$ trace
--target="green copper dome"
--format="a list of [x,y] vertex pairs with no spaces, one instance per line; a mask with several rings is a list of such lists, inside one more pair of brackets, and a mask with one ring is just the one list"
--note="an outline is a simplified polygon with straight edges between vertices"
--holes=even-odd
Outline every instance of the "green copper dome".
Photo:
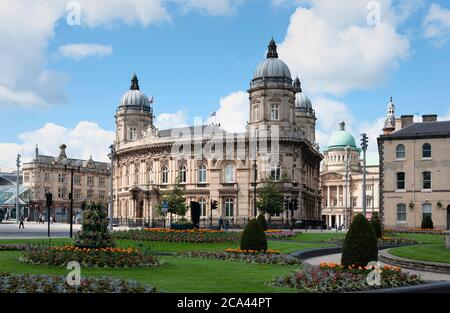
[[340,124],[340,130],[333,134],[331,138],[327,147],[327,150],[336,149],[345,149],[345,147],[350,146],[353,150],[358,149],[354,138],[349,132],[345,130],[345,123],[343,122],[341,123]]

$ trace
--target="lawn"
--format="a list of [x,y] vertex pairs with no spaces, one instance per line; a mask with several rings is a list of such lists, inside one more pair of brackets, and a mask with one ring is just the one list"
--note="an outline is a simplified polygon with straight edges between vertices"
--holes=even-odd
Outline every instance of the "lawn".
[[[296,270],[299,266],[288,266],[253,264],[227,261],[172,257],[159,257],[164,263],[160,267],[136,269],[82,269],[82,276],[106,276],[136,280],[145,283],[155,286],[169,292],[200,292],[204,293],[225,292],[244,292],[248,293],[275,292],[297,292],[294,289],[273,287],[266,284],[275,277],[286,275]],[[22,252],[0,252],[1,272],[43,274],[65,275],[69,272],[64,268],[24,264],[17,261]]]
[[423,244],[440,244],[444,242],[444,238],[442,235],[438,234],[423,234],[403,233],[396,233],[391,235],[392,234],[386,235],[389,237],[397,237],[416,240],[420,243]]
[[424,244],[420,245],[395,248],[389,250],[388,252],[395,256],[416,260],[445,263],[450,263],[450,251],[446,249],[445,244]]

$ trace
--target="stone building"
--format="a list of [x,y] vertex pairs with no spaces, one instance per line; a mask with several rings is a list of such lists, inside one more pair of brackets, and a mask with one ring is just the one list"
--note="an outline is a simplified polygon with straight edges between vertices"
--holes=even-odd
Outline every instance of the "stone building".
[[[354,137],[349,132],[345,130],[345,122],[339,124],[339,130],[332,135],[327,147],[324,151],[324,159],[322,164],[321,173],[322,203],[322,218],[326,223],[328,227],[344,227],[348,225],[346,221],[351,222],[352,217],[359,213],[363,214],[363,169],[361,157],[361,149],[357,147]],[[376,164],[375,166],[366,166],[366,217],[370,218],[372,214],[379,211],[379,168]]]
[[414,122],[413,115],[404,115],[399,118],[395,118],[393,110],[391,116],[388,115],[383,134],[378,139],[378,145],[380,157],[380,192],[381,202],[380,207],[385,227],[391,228],[414,227],[420,227],[423,219],[426,215],[431,216],[436,228],[448,229],[450,224],[450,121],[437,121],[437,115],[422,115],[422,122]]
[[35,157],[31,162],[23,164],[23,184],[30,189],[30,204],[31,209],[28,216],[29,220],[37,220],[39,214],[46,211],[46,193],[52,193],[53,206],[51,210],[51,216],[54,216],[57,221],[67,222],[69,217],[70,200],[69,196],[71,188],[71,173],[73,169],[73,199],[74,217],[80,210],[80,206],[83,201],[92,202],[90,201],[102,202],[106,205],[108,201],[109,193],[109,163],[93,161],[92,157],[88,160],[67,158],[65,150],[67,145],[61,144],[59,156],[54,157],[52,156],[40,155],[37,146],[35,152]]
[[[140,89],[137,77],[133,76],[130,89],[121,99],[115,116],[116,126],[115,154],[113,171],[114,183],[114,216],[120,218],[147,219],[160,217],[157,210],[163,195],[169,191],[177,179],[184,185],[187,204],[193,201],[200,203],[202,216],[217,218],[221,216],[232,219],[255,217],[257,213],[254,209],[254,167],[256,162],[257,173],[256,188],[260,189],[263,180],[269,177],[277,181],[285,197],[296,198],[300,201],[299,209],[295,213],[298,219],[320,219],[319,167],[322,156],[315,141],[315,128],[316,118],[310,100],[303,94],[299,78],[293,80],[288,66],[278,58],[276,42],[271,40],[267,57],[256,69],[249,88],[249,118],[247,131],[243,133],[227,133],[216,124],[164,130],[159,130],[154,126],[152,102]],[[210,204],[212,200],[218,201],[218,209],[211,213]],[[257,144],[258,152],[254,152]]]

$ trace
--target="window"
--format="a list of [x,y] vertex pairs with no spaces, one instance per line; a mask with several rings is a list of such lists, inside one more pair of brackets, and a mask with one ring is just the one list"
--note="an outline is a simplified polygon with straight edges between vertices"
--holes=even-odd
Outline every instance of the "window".
[[398,146],[397,144],[396,151],[396,158],[399,159],[404,159],[405,157],[405,146],[403,144],[399,144]]
[[80,175],[76,175],[75,174],[74,179],[73,181],[75,185],[81,185],[81,177]]
[[162,184],[168,184],[169,178],[169,172],[167,166],[163,166],[162,171]]
[[187,170],[186,172],[186,167],[185,165],[181,165],[179,168],[179,170],[178,177],[181,183],[186,183],[187,176],[186,174]]
[[206,207],[207,204],[205,199],[204,198],[200,198],[198,202],[199,202],[200,207],[201,211],[199,212],[201,212],[201,216],[203,217],[207,216]]
[[99,177],[99,184],[98,182],[99,187],[105,187],[105,177]]
[[207,172],[207,168],[206,168],[205,164],[201,164],[198,169],[198,183],[206,183]]
[[352,200],[352,205],[353,207],[357,207],[358,203],[358,197],[353,197]]
[[93,190],[88,190],[87,193],[87,198],[88,200],[92,200],[94,198],[94,194]]
[[234,200],[231,198],[227,198],[225,202],[225,213],[226,217],[233,217],[234,215]]
[[81,189],[74,189],[74,199],[78,200],[81,199]]
[[402,223],[406,222],[406,204],[397,204],[397,221],[398,223]]
[[87,185],[92,186],[94,185],[94,177],[92,176],[88,176],[87,179]]
[[135,141],[136,139],[137,132],[135,127],[130,127],[129,130],[129,140],[131,141]]
[[271,107],[271,120],[279,120],[279,106],[276,104],[272,104]]
[[397,190],[405,190],[405,174],[404,172],[401,172],[397,173]]
[[62,199],[65,198],[65,189],[63,188],[58,188],[58,198]]
[[428,216],[428,217],[432,218],[432,205],[429,203],[424,203],[422,206],[423,219]]
[[431,189],[432,187],[432,176],[431,172],[423,172],[422,175],[423,185],[423,189]]
[[147,182],[149,184],[153,184],[153,169],[151,168],[150,167],[148,171]]
[[58,182],[60,183],[64,183],[65,181],[65,174],[59,174],[58,177]]
[[99,200],[104,201],[105,199],[105,191],[99,191]]
[[422,157],[425,158],[431,158],[432,156],[432,152],[431,145],[427,143],[425,143],[422,148]]
[[46,172],[44,177],[44,181],[47,182],[51,182],[51,178],[50,173]]
[[225,183],[234,183],[234,166],[232,164],[228,164],[225,166],[224,173],[225,171],[224,179]]
[[280,166],[278,162],[274,162],[272,165],[271,170],[271,179],[275,181],[279,181],[281,178],[281,170]]
[[133,181],[134,185],[138,185],[139,183],[139,164],[135,164],[134,169],[135,167],[135,171]]
[[259,110],[258,106],[256,106],[253,108],[254,120],[254,121],[258,121],[259,119]]

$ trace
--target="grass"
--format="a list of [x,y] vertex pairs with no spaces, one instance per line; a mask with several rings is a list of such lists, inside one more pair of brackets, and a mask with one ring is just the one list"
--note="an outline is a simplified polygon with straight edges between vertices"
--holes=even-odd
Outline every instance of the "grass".
[[401,257],[409,259],[426,261],[444,263],[450,263],[450,251],[446,249],[445,244],[424,244],[420,245],[395,248],[389,250],[388,252],[395,256]]
[[393,234],[385,235],[388,237],[396,237],[410,239],[417,240],[419,243],[424,244],[440,244],[444,242],[444,238],[442,235],[438,234],[424,234],[397,233]]
[[[159,288],[167,292],[234,293],[240,292],[245,293],[251,293],[296,292],[296,290],[271,286],[266,283],[278,276],[285,276],[296,270],[299,266],[289,266],[254,264],[250,264],[228,261],[171,257],[159,257],[164,263],[159,267],[136,269],[82,269],[81,276],[106,276],[136,280]],[[25,264],[17,262],[22,252],[0,252],[1,272],[60,275],[65,275],[69,272],[63,267],[53,267]]]

